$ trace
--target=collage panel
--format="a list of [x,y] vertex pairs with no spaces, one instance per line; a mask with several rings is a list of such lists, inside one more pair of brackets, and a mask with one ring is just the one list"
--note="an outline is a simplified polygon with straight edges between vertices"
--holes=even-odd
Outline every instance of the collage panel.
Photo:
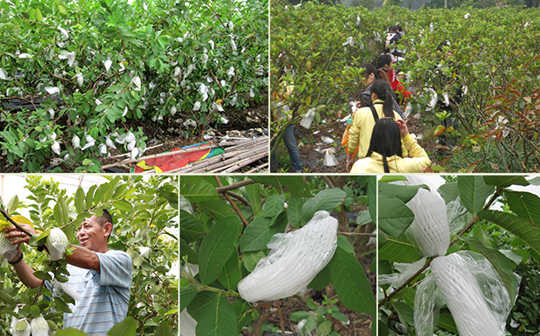
[[537,309],[540,262],[540,214],[540,175],[425,175],[380,176],[378,189],[378,335],[443,335],[448,336],[471,335],[538,335]]
[[233,336],[238,335],[375,335],[376,237],[375,223],[376,183],[375,176],[235,176],[180,176],[180,326],[180,336],[209,335]]
[[273,0],[271,4],[270,54],[271,72],[271,171],[278,173],[295,172],[328,173],[340,172],[365,173],[476,172],[523,173],[539,171],[540,150],[538,146],[539,76],[539,44],[524,36],[538,36],[540,29],[538,1],[387,1],[355,0],[317,1]]
[[42,336],[51,335],[177,335],[179,331],[177,308],[178,303],[179,231],[178,202],[178,176],[124,176],[60,174],[56,175],[0,175],[0,335]]
[[1,172],[57,173],[61,172],[92,173],[156,173],[268,171],[268,0],[243,1],[239,0],[98,0],[28,0],[0,1],[0,148]]

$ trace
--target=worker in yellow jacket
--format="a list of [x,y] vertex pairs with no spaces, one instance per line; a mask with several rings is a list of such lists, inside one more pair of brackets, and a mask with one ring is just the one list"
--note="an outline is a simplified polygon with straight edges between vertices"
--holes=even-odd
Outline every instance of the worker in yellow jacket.
[[[402,120],[394,120],[390,118],[382,118],[375,124],[366,157],[355,162],[350,173],[409,173],[422,172],[431,165],[431,161],[425,151],[408,132],[407,124]],[[402,147],[406,148],[408,155],[403,155]]]
[[[391,88],[387,81],[381,80],[376,80],[371,87],[371,92],[372,105],[361,108],[354,113],[353,122],[349,130],[349,136],[347,150],[347,169],[350,169],[351,164],[356,160],[353,156],[358,148],[358,159],[364,158],[367,153],[374,125],[381,118],[385,117],[397,120],[402,120],[399,114],[392,109],[393,104]],[[407,155],[405,147],[403,150],[404,155]]]

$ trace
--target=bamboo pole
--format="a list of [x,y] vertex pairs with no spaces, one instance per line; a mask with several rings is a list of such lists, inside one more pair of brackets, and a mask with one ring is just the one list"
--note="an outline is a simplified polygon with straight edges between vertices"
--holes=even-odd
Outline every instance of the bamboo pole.
[[254,147],[262,145],[256,145],[247,146],[240,150],[232,151],[229,149],[223,154],[207,159],[203,160],[193,163],[186,167],[184,167],[170,171],[170,173],[178,173],[176,172],[186,173],[196,171],[200,169],[220,161],[223,161],[231,157],[251,151]]

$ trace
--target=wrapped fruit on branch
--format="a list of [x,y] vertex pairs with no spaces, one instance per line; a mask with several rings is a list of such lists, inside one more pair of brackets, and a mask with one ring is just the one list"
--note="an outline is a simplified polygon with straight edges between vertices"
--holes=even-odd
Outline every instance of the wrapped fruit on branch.
[[238,288],[240,295],[247,301],[251,302],[276,300],[294,295],[304,290],[313,279],[330,261],[336,249],[338,221],[326,211],[318,211],[308,223],[300,229],[287,233],[279,233],[273,236],[271,240],[267,245],[271,250],[268,256],[260,260],[252,273],[240,281]]

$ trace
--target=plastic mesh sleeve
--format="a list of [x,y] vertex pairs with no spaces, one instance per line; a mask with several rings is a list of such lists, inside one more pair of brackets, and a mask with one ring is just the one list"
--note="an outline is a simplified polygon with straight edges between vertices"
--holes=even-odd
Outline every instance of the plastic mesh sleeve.
[[318,211],[306,225],[298,230],[287,233],[275,234],[267,245],[271,250],[267,257],[261,259],[258,263],[253,272],[239,282],[238,289],[242,298],[250,302],[276,300],[294,295],[304,290],[313,279],[330,261],[336,249],[338,221],[329,215],[328,211]]
[[429,191],[423,188],[419,188],[417,194],[405,205],[414,213],[415,217],[407,232],[411,234],[416,242],[418,247],[425,256],[436,256],[445,255],[450,243],[450,236],[448,220],[444,201],[437,192]]
[[[488,304],[480,287],[485,282],[482,279],[480,283],[470,269],[481,265],[475,262],[471,263],[472,258],[465,258],[457,253],[447,256],[435,258],[432,263],[432,267],[433,275],[436,280],[437,286],[445,300],[457,326],[460,336],[505,336],[505,321],[498,318],[497,312],[493,311]],[[484,268],[475,272],[478,274],[485,274],[493,271],[491,265],[488,266],[492,269]],[[507,292],[501,282],[498,290]],[[488,278],[498,278],[496,274],[488,276]],[[509,305],[509,300],[503,304]]]
[[424,266],[426,261],[426,257],[425,257],[413,263],[395,263],[394,266],[398,271],[400,273],[384,274],[379,274],[378,279],[379,284],[390,284],[393,288],[397,288],[401,286]]
[[438,313],[437,304],[437,298],[439,294],[437,288],[436,282],[432,275],[428,275],[419,284],[416,290],[414,312],[414,323],[416,332],[416,336],[433,336],[435,314]]

